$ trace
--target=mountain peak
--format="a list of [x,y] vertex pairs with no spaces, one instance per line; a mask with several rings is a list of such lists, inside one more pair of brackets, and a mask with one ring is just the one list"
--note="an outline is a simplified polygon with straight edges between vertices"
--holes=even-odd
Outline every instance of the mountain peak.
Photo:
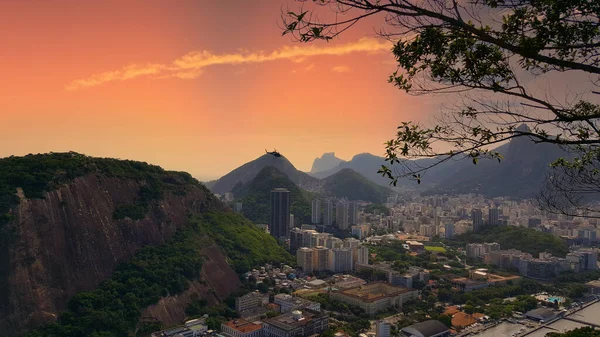
[[[269,154],[262,154],[261,156],[233,170],[213,183],[210,187],[213,193],[223,193],[232,191],[234,186],[239,182],[244,184],[250,181],[266,167],[271,166],[281,173],[287,176],[296,184],[306,186],[310,186],[316,183],[317,179],[309,176],[308,174],[298,171],[290,161],[283,155],[279,157]],[[274,172],[271,168],[268,172]]]
[[335,152],[328,152],[319,157],[314,160],[310,173],[315,173],[327,171],[332,169],[336,167],[345,161],[335,156]]

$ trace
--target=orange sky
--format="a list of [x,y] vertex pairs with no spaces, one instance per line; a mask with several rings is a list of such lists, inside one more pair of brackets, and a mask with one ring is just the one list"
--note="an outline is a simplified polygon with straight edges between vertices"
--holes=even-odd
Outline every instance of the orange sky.
[[300,6],[292,1],[231,1],[227,0],[173,1],[10,1],[0,1],[0,75],[0,156],[71,150],[87,154],[147,161],[171,169],[187,171],[204,180],[218,177],[275,147],[302,170],[309,170],[314,158],[332,150],[344,160],[363,152],[383,154],[383,142],[391,138],[400,121],[419,119],[437,108],[429,98],[408,96],[387,84],[387,76],[396,69],[385,41],[373,39],[373,26],[382,20],[366,23],[331,43],[301,44],[281,35],[278,25],[281,8]]

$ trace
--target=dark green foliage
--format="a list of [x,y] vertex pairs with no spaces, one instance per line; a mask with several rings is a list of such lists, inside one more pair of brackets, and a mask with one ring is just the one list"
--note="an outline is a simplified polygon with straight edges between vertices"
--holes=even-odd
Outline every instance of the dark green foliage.
[[70,300],[67,310],[60,315],[56,323],[50,324],[27,333],[25,337],[59,337],[104,336],[126,337],[135,327],[140,317],[140,310],[158,301],[161,297],[180,293],[186,289],[189,281],[198,278],[202,263],[201,249],[210,243],[200,226],[190,226],[178,231],[171,240],[162,245],[142,248],[127,262],[120,265],[111,278],[101,283],[96,290],[78,293]]
[[340,198],[346,198],[350,200],[362,200],[377,203],[385,202],[391,191],[389,188],[378,185],[374,183],[352,169],[344,169],[324,179],[324,184],[323,189],[327,195],[329,195]]
[[258,228],[252,223],[240,215],[232,213],[209,213],[202,217],[197,217],[193,219],[194,224],[203,230],[209,236],[214,239],[219,246],[224,250],[238,273],[243,273],[257,266],[263,265],[266,263],[282,263],[293,264],[294,260],[292,256],[279,245],[274,238]]
[[437,319],[448,327],[452,327],[452,317],[444,314],[445,315],[439,315]]
[[[267,262],[279,262],[292,263],[292,257],[276,243],[274,239],[241,216],[233,213],[215,213],[195,217],[189,226],[178,231],[171,240],[162,245],[142,248],[133,258],[119,266],[111,278],[103,282],[96,290],[78,293],[69,303],[67,310],[61,314],[57,322],[27,333],[25,337],[69,337],[92,336],[96,333],[102,336],[126,337],[135,327],[140,317],[140,310],[158,301],[161,297],[178,294],[187,289],[189,280],[198,279],[203,259],[200,251],[216,241],[226,253],[237,270],[244,271]],[[206,302],[196,298],[187,309],[188,316],[197,316],[207,313],[212,316],[207,323],[213,327],[218,327],[223,320],[236,317],[232,310],[225,305],[210,308],[206,307]]]
[[129,204],[121,205],[117,206],[113,214],[113,218],[116,220],[120,220],[128,217],[134,220],[138,220],[143,219],[148,211],[148,206],[144,204],[140,203],[133,204]]
[[159,320],[155,322],[143,322],[139,324],[138,329],[136,335],[136,337],[146,337],[150,336],[153,332],[160,331],[162,328],[162,324]]
[[360,308],[355,306],[349,305],[340,301],[333,299],[327,294],[323,293],[311,297],[308,299],[321,304],[322,309],[335,312],[339,314],[343,314],[353,316],[364,316],[364,311]]
[[529,228],[510,226],[491,226],[478,233],[469,233],[457,236],[450,241],[455,244],[465,245],[467,243],[495,242],[499,243],[502,249],[517,249],[531,254],[537,256],[542,252],[549,252],[558,257],[565,257],[568,252],[568,247],[564,241],[550,234],[538,231]]
[[[94,158],[72,152],[31,155],[17,157],[13,156],[0,159],[0,296],[5,296],[6,278],[9,274],[9,259],[8,249],[10,244],[16,240],[17,229],[7,225],[13,216],[9,211],[19,204],[19,199],[16,194],[18,188],[22,188],[25,198],[44,198],[44,193],[52,191],[76,178],[92,173],[111,177],[136,180],[143,185],[139,192],[139,198],[134,205],[119,205],[113,215],[115,219],[121,219],[128,216],[134,219],[142,219],[148,211],[150,202],[161,198],[164,191],[168,190],[177,193],[183,193],[190,184],[205,189],[199,182],[186,173],[165,171],[160,167],[141,162],[103,158]],[[7,303],[6,299],[0,298],[0,303]],[[206,190],[208,196],[213,195]],[[68,207],[65,203],[60,207]]]
[[383,213],[384,215],[389,216],[390,214],[390,209],[385,206],[385,205],[377,203],[373,203],[368,205],[367,205],[365,209],[365,213],[369,213],[373,214],[378,215]]
[[597,330],[591,327],[582,327],[584,328],[580,328],[576,329],[563,333],[552,332],[546,335],[548,337],[600,337],[600,330]]
[[209,329],[213,329],[213,330],[221,328],[221,324],[229,320],[239,317],[238,313],[234,310],[224,304],[220,304],[215,306],[209,307],[208,308],[207,303],[205,300],[194,298],[190,304],[186,309],[186,314],[191,318],[195,317],[199,317],[205,314],[210,315],[206,322]]
[[372,262],[393,261],[407,259],[406,251],[400,242],[391,242],[393,243],[382,245],[373,245],[369,246],[369,253],[376,255],[372,260]]
[[503,286],[493,286],[464,293],[451,290],[449,286],[445,287],[440,287],[438,294],[439,301],[449,302],[455,304],[461,304],[470,303],[474,305],[484,306],[494,299],[502,299],[522,295],[528,295],[537,293],[546,290],[542,285],[534,281],[526,279],[522,279],[518,284]]
[[267,166],[258,173],[256,177],[249,182],[242,186],[238,185],[233,192],[237,201],[243,202],[243,209],[242,214],[255,223],[268,223],[270,214],[270,193],[272,189],[279,188],[287,188],[290,192],[291,212],[296,218],[305,223],[309,223],[311,219],[311,197],[309,193],[301,189],[295,184],[283,173],[278,170],[273,166]]

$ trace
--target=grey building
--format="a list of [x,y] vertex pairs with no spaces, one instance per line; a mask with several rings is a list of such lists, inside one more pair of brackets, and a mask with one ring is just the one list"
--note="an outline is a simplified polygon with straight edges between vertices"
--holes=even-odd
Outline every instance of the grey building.
[[483,221],[483,214],[481,210],[479,209],[473,209],[471,212],[471,217],[473,225],[473,232],[477,232],[483,229],[484,222]]
[[271,235],[279,240],[284,240],[289,238],[290,228],[290,193],[287,189],[279,188],[271,190],[271,213],[269,226]]
[[401,330],[402,336],[413,337],[443,337],[450,336],[450,331],[448,327],[440,321],[436,320],[430,320],[414,324],[404,328]]

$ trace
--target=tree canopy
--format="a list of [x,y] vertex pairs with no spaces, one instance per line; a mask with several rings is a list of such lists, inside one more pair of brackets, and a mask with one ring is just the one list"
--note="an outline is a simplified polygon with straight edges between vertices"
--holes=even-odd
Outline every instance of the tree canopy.
[[[343,0],[313,0],[310,4],[305,1],[299,11],[283,13],[284,35],[290,34],[300,41],[331,40],[360,21],[370,17],[381,17],[380,35],[393,43],[392,52],[398,68],[389,76],[389,83],[412,95],[458,94],[456,102],[443,107],[441,115],[431,125],[407,121],[400,125],[394,138],[386,143],[386,159],[389,164],[381,167],[380,172],[395,185],[399,179],[406,178],[421,181],[428,169],[450,160],[467,159],[475,164],[482,159],[503,160],[502,155],[493,148],[514,138],[525,137],[536,143],[547,143],[563,147],[573,155],[556,159],[552,165],[560,168],[548,182],[549,192],[540,194],[540,200],[549,210],[564,213],[587,208],[590,184],[564,184],[563,172],[585,172],[585,178],[593,180],[593,193],[598,193],[598,161],[600,157],[599,101],[600,69],[600,2],[593,0]],[[550,80],[560,85],[568,77],[577,78],[578,89],[548,90],[534,84]],[[320,21],[318,15],[320,10],[337,12],[333,21]],[[578,174],[566,175],[577,180]]]

